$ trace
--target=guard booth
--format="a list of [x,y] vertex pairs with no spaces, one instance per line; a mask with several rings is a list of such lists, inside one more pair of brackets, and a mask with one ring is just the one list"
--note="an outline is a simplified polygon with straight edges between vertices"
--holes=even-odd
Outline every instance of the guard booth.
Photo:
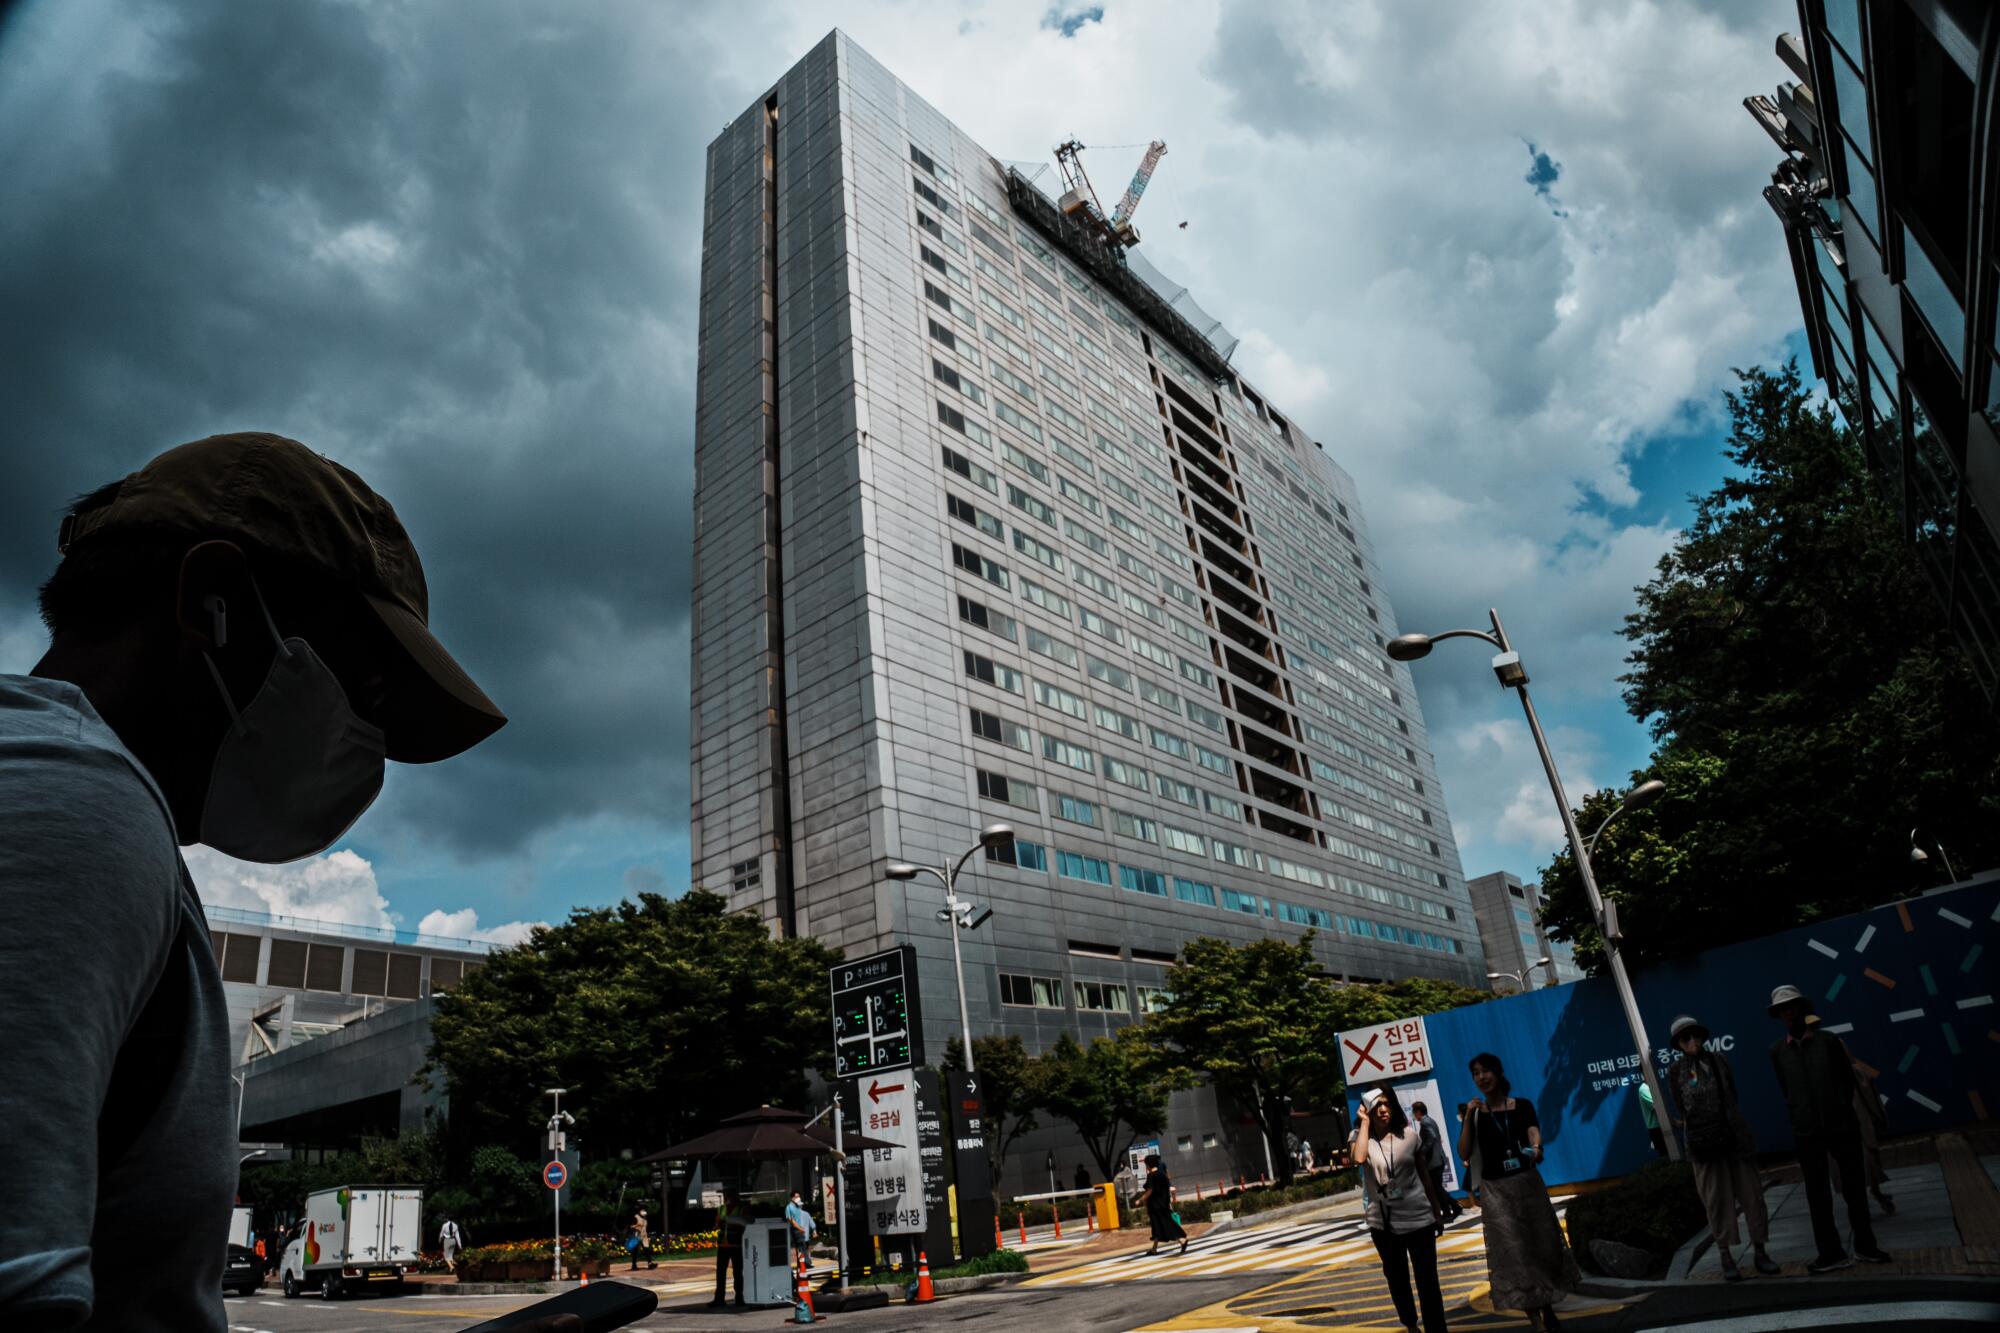
[[744,1232],[744,1298],[749,1305],[792,1305],[796,1299],[796,1262],[791,1245],[791,1226],[781,1217],[775,1219],[759,1218],[752,1221]]

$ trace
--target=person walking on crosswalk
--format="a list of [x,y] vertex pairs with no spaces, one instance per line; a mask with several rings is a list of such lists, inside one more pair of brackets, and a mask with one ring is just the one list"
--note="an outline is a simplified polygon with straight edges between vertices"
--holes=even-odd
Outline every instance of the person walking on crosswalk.
[[1179,1240],[1181,1253],[1186,1251],[1189,1239],[1179,1220],[1178,1213],[1174,1210],[1170,1178],[1157,1154],[1148,1154],[1144,1159],[1147,1174],[1143,1190],[1137,1201],[1147,1211],[1152,1244],[1146,1254],[1157,1254],[1159,1243]]
[[1542,1157],[1540,1126],[1533,1102],[1513,1095],[1500,1058],[1483,1052],[1468,1063],[1480,1096],[1469,1100],[1458,1143],[1459,1157],[1467,1162],[1473,1206],[1481,1209],[1492,1302],[1496,1307],[1522,1310],[1537,1319],[1543,1331],[1559,1327],[1554,1304],[1581,1284],[1581,1275],[1537,1167]]
[[1406,1329],[1417,1329],[1420,1308],[1424,1333],[1443,1333],[1447,1326],[1437,1268],[1436,1241],[1444,1209],[1424,1160],[1424,1139],[1418,1127],[1410,1123],[1397,1099],[1379,1086],[1364,1094],[1355,1134],[1353,1157],[1360,1174],[1364,1199],[1364,1216],[1400,1321]]

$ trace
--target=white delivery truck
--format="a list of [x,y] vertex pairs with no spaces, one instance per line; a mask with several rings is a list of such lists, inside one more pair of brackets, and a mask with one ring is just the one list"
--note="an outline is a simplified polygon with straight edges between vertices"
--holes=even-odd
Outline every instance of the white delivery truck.
[[282,1289],[288,1298],[316,1289],[323,1298],[333,1300],[352,1287],[376,1283],[401,1284],[405,1272],[418,1264],[422,1241],[422,1193],[420,1189],[379,1185],[358,1185],[320,1191],[308,1196],[296,1237],[288,1244],[282,1262]]

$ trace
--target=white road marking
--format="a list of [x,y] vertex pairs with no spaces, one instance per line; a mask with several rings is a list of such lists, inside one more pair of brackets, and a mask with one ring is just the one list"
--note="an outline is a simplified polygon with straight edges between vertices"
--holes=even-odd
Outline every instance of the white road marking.
[[1939,917],[1961,927],[1968,928],[1973,924],[1968,918],[1941,907],[1938,911]]
[[1892,1023],[1901,1022],[1923,1017],[1925,1011],[1921,1008],[1893,1012],[1889,1015],[1889,1019]]
[[1819,941],[1808,939],[1808,947],[1830,958],[1838,958],[1839,954],[1837,950]]
[[1876,933],[1876,927],[1871,924],[1865,928],[1854,947],[1854,951],[1858,954],[1864,951]]
[[1934,1113],[1941,1111],[1941,1104],[1928,1097],[1913,1090],[1907,1090],[1906,1095],[1909,1099],[1923,1106]]
[[1959,1000],[1956,1007],[1961,1010],[1987,1006],[1993,1003],[1992,994],[1988,994]]

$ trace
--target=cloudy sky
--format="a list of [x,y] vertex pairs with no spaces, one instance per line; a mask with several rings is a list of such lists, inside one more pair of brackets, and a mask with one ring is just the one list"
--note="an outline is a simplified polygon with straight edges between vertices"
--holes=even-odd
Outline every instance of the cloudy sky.
[[[687,592],[700,208],[705,144],[832,26],[840,26],[999,158],[1037,161],[1074,133],[1102,179],[1122,180],[1151,137],[1170,145],[1140,218],[1148,255],[1242,337],[1236,363],[1356,476],[1399,619],[1407,629],[1477,624],[1498,605],[1532,671],[1573,792],[1622,782],[1648,744],[1617,698],[1622,618],[1698,491],[1719,477],[1718,411],[1731,366],[1773,362],[1799,350],[1798,312],[1776,222],[1758,196],[1777,154],[1739,105],[1782,77],[1771,44],[1796,18],[1791,3],[1106,2],[1088,7],[998,3],[306,3],[278,6],[62,0],[0,17],[0,385],[0,671],[27,671],[45,646],[32,606],[65,501],[183,440],[237,428],[288,433],[359,470],[397,505],[426,559],[438,632],[514,719],[495,739],[457,762],[393,770],[383,798],[332,854],[285,868],[190,857],[211,900],[353,922],[487,933],[687,879]],[[1471,649],[1426,661],[1417,676],[1466,870],[1535,873],[1560,833],[1516,707]]]

